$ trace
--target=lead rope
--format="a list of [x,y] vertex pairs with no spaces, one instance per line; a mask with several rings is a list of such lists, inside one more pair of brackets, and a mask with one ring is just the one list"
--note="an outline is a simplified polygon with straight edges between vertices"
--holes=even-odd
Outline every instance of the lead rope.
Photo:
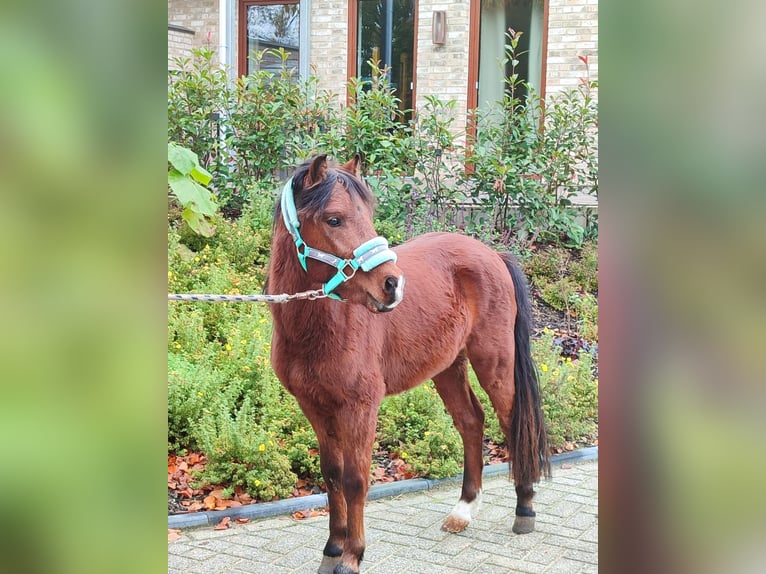
[[233,295],[211,294],[168,294],[168,300],[181,301],[225,302],[258,302],[275,304],[280,303],[284,303],[296,300],[314,300],[327,297],[322,289],[316,289],[293,294],[261,295]]

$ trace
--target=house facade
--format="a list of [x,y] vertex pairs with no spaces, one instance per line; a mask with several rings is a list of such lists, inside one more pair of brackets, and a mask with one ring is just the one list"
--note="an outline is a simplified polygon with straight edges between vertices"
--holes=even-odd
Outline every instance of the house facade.
[[232,74],[246,74],[252,64],[247,55],[265,48],[280,47],[290,53],[290,61],[303,75],[314,74],[319,78],[320,87],[337,94],[341,103],[346,101],[345,85],[349,78],[370,76],[369,60],[374,59],[390,70],[390,79],[404,108],[420,108],[429,96],[457,100],[455,126],[464,130],[468,110],[501,98],[507,69],[500,68],[509,29],[522,32],[517,72],[546,97],[564,89],[575,87],[586,74],[584,61],[588,62],[590,80],[598,75],[598,0],[168,0],[168,34],[169,68],[176,56],[188,55],[191,48],[205,46],[215,50],[221,63],[229,66]]

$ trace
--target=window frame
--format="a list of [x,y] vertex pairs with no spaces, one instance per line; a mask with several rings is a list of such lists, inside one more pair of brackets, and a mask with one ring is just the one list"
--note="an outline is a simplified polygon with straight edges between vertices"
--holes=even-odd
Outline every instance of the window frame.
[[[469,55],[468,76],[467,111],[476,109],[478,104],[478,89],[476,85],[478,81],[479,63],[481,6],[482,0],[471,0],[469,16]],[[539,95],[544,103],[546,94],[548,38],[549,18],[549,0],[543,0],[542,45],[541,71]]]
[[299,12],[299,64],[298,69],[300,78],[305,80],[309,73],[309,52],[310,0],[238,0],[237,25],[237,39],[238,43],[237,60],[237,70],[238,76],[246,76],[248,72],[248,56],[247,13],[248,8],[254,6],[287,5],[297,5]]
[[[357,61],[358,23],[358,10],[359,0],[350,0],[348,4],[348,38],[347,61],[347,82],[358,75],[356,69]],[[419,0],[413,0],[414,5],[413,24],[413,44],[412,73],[412,87],[411,91],[412,105],[413,111],[416,107],[417,97],[417,74],[418,50]],[[352,104],[350,96],[347,91],[346,96],[346,105]]]

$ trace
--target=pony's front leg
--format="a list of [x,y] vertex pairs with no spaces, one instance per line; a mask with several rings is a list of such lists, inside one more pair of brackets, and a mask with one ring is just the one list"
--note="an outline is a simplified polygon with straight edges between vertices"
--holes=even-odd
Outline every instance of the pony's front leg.
[[342,488],[344,466],[343,461],[343,453],[338,432],[338,419],[332,415],[317,411],[312,403],[302,403],[301,407],[313,427],[318,439],[320,454],[320,465],[322,476],[327,488],[329,511],[329,536],[323,550],[323,558],[318,570],[318,574],[332,574],[335,567],[340,561],[343,553],[347,532],[347,507]]
[[343,455],[338,441],[333,438],[325,438],[325,440],[319,440],[320,450],[320,465],[326,486],[329,506],[329,536],[324,548],[322,561],[317,574],[332,574],[335,567],[340,562],[344,547],[347,534],[347,509],[346,502],[342,489],[343,465]]
[[366,545],[364,526],[364,508],[369,485],[372,448],[374,438],[377,415],[377,404],[374,409],[361,411],[357,408],[338,417],[344,421],[342,446],[343,450],[343,472],[342,487],[347,509],[347,535],[340,563],[335,566],[333,574],[358,574]]

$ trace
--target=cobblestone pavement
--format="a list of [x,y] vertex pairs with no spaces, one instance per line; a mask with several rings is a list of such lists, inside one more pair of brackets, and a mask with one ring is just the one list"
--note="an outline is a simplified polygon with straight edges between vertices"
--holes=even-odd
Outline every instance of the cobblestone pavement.
[[[417,573],[424,574],[564,573],[596,573],[598,569],[598,460],[561,464],[553,467],[553,478],[536,485],[536,532],[518,536],[511,532],[515,502],[513,486],[505,476],[485,479],[483,501],[479,515],[462,534],[450,534],[440,530],[441,522],[459,499],[460,485],[455,482],[435,489],[367,503],[365,514],[367,548],[361,574]],[[274,574],[314,574],[321,560],[321,551],[327,538],[328,520],[327,516],[298,520],[284,516],[235,525],[228,530],[216,531],[212,527],[184,530],[179,539],[168,544],[168,569],[171,574],[265,573]]]

